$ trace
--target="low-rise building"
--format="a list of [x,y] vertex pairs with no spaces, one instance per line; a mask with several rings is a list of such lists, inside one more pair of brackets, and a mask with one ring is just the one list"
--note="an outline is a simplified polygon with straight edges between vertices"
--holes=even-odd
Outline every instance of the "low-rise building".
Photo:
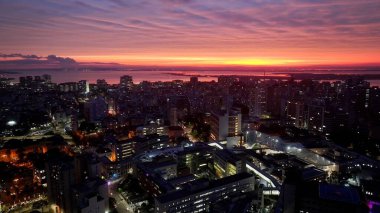
[[246,173],[242,173],[213,181],[209,181],[205,179],[199,179],[186,184],[183,189],[162,195],[155,199],[155,213],[164,212],[200,212],[209,211],[210,205],[219,201],[228,199],[235,194],[240,194],[246,192],[253,191],[254,187],[255,179],[253,175]]

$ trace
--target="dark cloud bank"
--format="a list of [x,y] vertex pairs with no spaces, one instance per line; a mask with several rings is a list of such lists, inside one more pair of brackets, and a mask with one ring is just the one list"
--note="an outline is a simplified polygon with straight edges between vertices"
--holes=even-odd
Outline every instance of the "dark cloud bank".
[[26,69],[55,69],[74,68],[79,65],[74,59],[67,57],[61,57],[54,55],[42,56],[32,55],[28,55],[15,53],[13,54],[0,54],[0,69],[3,70]]

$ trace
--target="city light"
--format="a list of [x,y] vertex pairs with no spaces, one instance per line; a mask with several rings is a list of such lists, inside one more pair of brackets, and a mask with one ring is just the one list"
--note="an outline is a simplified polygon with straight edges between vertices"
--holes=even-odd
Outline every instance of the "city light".
[[77,0],[73,1],[1,1],[0,8],[1,47],[0,64],[0,212],[50,212],[59,213],[82,212],[124,213],[205,212],[373,212],[380,208],[380,73],[379,0],[314,1],[178,0],[145,1],[131,0],[92,1]]
[[17,121],[11,120],[7,122],[7,125],[10,126],[14,126],[18,123],[15,122]]

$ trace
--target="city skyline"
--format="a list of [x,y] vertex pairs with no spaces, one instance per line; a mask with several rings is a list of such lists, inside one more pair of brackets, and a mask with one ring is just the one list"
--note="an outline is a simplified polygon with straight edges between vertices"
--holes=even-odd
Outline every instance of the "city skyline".
[[380,212],[380,0],[105,0],[11,0],[0,1],[0,212],[63,213],[164,213],[237,212],[316,213],[325,212],[370,213]]
[[96,62],[105,63],[115,63],[133,66],[139,65],[152,66],[203,66],[207,67],[276,66],[346,65],[378,65],[380,56],[379,32],[380,16],[377,12],[380,7],[380,2],[374,0],[352,1],[223,1],[171,0],[149,1],[121,1],[117,0],[105,2],[93,1],[72,1],[56,2],[47,0],[35,2],[25,1],[0,2],[1,21],[0,42],[2,49],[1,61],[14,60],[14,58],[3,56],[16,53],[31,54],[43,57],[53,54],[64,57],[68,57],[82,63]]
[[[54,76],[47,74],[28,76],[19,76],[19,82],[15,83],[9,78],[1,78],[0,87],[2,93],[0,105],[0,180],[5,186],[0,192],[1,210],[5,212],[83,212],[110,212],[115,213],[144,212],[148,213],[173,212],[221,212],[228,206],[232,206],[233,212],[259,212],[265,210],[281,212],[377,212],[379,205],[380,137],[378,133],[380,117],[380,91],[378,86],[373,86],[361,76],[347,75],[342,79],[333,81],[318,81],[319,76],[300,73],[299,80],[276,75],[267,80],[261,76],[218,76],[216,81],[203,81],[195,76],[190,76],[190,81],[174,79],[170,81],[147,81],[137,82],[132,75],[121,75],[117,84],[110,84],[104,79],[54,82]],[[71,61],[55,56],[49,56],[50,61]],[[69,75],[76,72],[57,71]]]

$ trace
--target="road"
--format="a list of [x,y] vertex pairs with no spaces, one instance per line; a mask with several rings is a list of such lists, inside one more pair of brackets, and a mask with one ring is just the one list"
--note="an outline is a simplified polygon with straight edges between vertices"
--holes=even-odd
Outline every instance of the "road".
[[23,203],[18,204],[9,210],[3,212],[30,212],[32,209],[32,204],[39,201],[48,199],[44,196],[40,196],[40,197],[30,200],[22,202]]
[[116,209],[118,213],[133,213],[133,211],[129,204],[128,203],[123,197],[120,193],[116,192],[113,195],[113,196],[116,200]]
[[115,198],[116,202],[116,209],[118,213],[133,213],[133,209],[132,208],[124,198],[120,192],[118,190],[118,184],[124,179],[122,178],[109,182],[108,187],[109,185],[109,191],[110,197],[111,197]]

